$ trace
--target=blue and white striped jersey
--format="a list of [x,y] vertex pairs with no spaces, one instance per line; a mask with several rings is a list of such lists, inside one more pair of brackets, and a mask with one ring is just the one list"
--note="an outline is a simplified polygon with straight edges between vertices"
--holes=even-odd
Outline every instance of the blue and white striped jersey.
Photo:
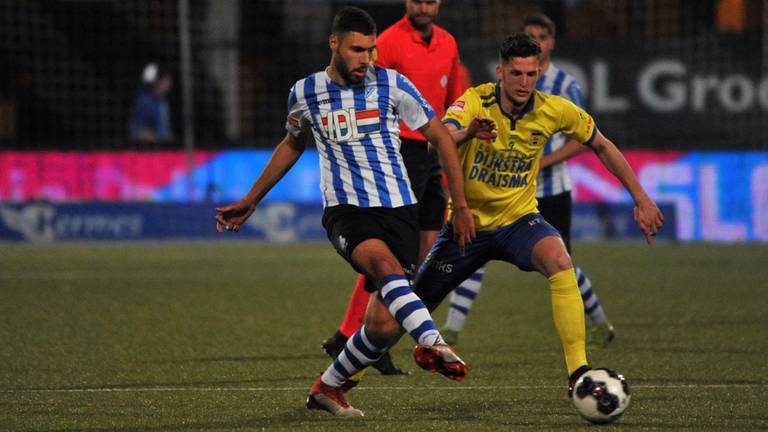
[[[561,96],[571,101],[583,109],[585,108],[584,97],[580,86],[574,77],[563,70],[550,63],[548,70],[540,77],[536,84],[536,88],[542,92]],[[537,178],[537,188],[536,197],[538,198],[560,194],[571,190],[571,182],[565,161],[541,170]],[[568,139],[565,135],[559,133],[554,135],[549,139],[544,148],[544,155],[548,154],[562,147]]]
[[320,157],[321,187],[325,207],[346,204],[362,207],[398,207],[417,203],[400,152],[399,121],[403,121],[408,127],[415,130],[427,123],[436,113],[407,78],[393,70],[371,65],[362,83],[349,87],[340,85],[332,81],[325,71],[315,73],[296,82],[290,92],[288,100],[289,111],[286,126],[287,131],[296,136],[303,130],[311,128]]

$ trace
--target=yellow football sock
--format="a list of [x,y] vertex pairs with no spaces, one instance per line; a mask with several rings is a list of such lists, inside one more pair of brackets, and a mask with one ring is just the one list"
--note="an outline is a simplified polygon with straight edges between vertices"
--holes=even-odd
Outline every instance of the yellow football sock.
[[550,287],[554,323],[562,344],[569,376],[581,366],[587,364],[585,345],[585,328],[584,307],[573,268],[556,273],[548,278]]

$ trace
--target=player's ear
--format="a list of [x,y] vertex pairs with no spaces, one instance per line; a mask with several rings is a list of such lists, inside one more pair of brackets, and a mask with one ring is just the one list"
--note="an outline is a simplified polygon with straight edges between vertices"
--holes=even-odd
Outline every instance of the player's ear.
[[496,67],[495,72],[496,70],[496,76],[498,80],[501,80],[503,75],[503,69],[501,64],[497,64]]
[[329,47],[334,51],[338,48],[339,40],[338,35],[334,33],[329,36],[328,42],[329,40]]

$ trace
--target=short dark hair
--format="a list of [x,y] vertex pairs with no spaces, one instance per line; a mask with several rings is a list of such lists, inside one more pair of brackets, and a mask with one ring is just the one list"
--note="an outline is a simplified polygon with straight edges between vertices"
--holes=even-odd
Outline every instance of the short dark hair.
[[556,26],[554,22],[547,16],[540,13],[527,16],[523,21],[520,31],[525,31],[526,26],[537,26],[545,28],[549,31],[550,35],[554,37],[556,34]]
[[357,32],[366,35],[376,34],[376,25],[372,17],[364,10],[360,8],[352,6],[348,6],[341,9],[335,16],[332,23],[332,33],[340,36],[348,32]]
[[507,36],[502,42],[499,51],[500,62],[504,63],[513,57],[529,57],[534,56],[539,57],[541,53],[541,48],[534,38],[526,33],[518,32]]

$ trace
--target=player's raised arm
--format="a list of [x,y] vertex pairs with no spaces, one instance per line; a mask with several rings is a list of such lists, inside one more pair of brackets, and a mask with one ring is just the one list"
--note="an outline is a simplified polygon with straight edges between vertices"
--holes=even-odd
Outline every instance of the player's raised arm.
[[267,164],[245,197],[224,207],[216,208],[216,227],[218,232],[225,230],[238,232],[240,227],[254,211],[256,206],[271,189],[292,167],[304,151],[306,144],[306,132],[296,136],[289,132],[276,148]]
[[663,215],[655,203],[648,195],[637,179],[633,171],[622,154],[615,145],[597,130],[595,138],[591,144],[592,148],[606,168],[621,181],[631,195],[635,203],[634,216],[649,245],[652,243],[652,238],[663,225]]
[[464,188],[463,172],[461,168],[455,143],[447,129],[437,118],[433,118],[418,130],[434,145],[438,152],[442,166],[446,176],[449,192],[451,196],[453,212],[453,226],[455,238],[460,247],[474,240],[476,234],[473,217],[467,203]]

